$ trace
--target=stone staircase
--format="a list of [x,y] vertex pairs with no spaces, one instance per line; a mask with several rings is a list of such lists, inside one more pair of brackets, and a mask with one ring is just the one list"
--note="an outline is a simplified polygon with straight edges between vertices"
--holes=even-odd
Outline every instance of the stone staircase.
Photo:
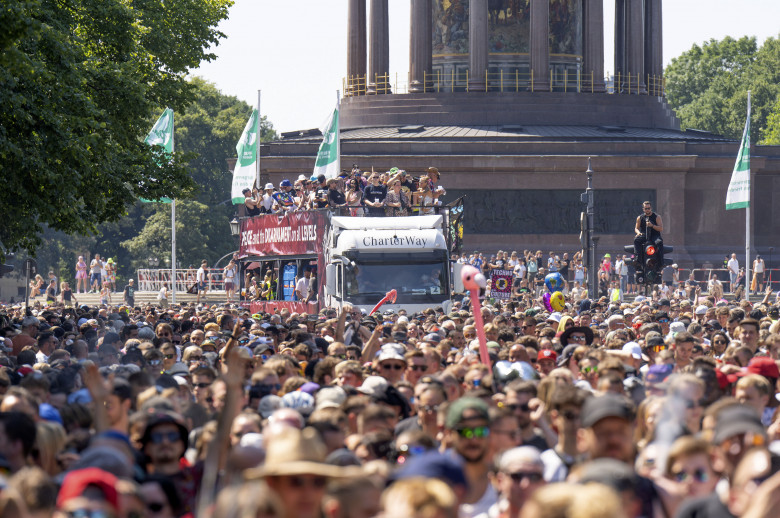
[[[218,290],[207,292],[201,299],[201,303],[214,304],[222,304],[226,302],[226,291]],[[142,306],[148,304],[157,304],[157,292],[150,292],[136,291],[135,296],[135,304]],[[100,301],[99,294],[90,293],[74,294],[79,305],[85,304],[89,306],[94,306],[99,305]],[[184,292],[176,292],[176,304],[195,304],[197,300],[197,295]],[[111,303],[118,306],[123,304],[123,292],[115,292],[111,294]],[[31,306],[38,302],[43,306],[46,302],[45,296],[40,296],[29,300]],[[171,303],[171,296],[169,292],[169,303]]]

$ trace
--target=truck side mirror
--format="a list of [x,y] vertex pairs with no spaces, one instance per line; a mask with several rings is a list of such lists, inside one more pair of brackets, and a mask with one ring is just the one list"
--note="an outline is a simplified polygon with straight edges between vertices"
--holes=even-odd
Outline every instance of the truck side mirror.
[[460,263],[455,263],[453,266],[453,276],[452,280],[453,284],[453,293],[464,293],[466,292],[461,275],[461,271],[464,265]]
[[326,267],[326,278],[325,293],[327,296],[336,297],[336,282],[338,271],[336,264],[328,264]]

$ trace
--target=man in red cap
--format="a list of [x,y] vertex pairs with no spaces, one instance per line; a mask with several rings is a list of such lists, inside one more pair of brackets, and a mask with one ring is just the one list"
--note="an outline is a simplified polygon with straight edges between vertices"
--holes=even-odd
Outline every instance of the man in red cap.
[[544,377],[550,374],[550,373],[556,366],[557,359],[557,355],[554,350],[548,349],[543,349],[539,351],[537,358],[537,367],[541,375]]
[[119,511],[119,496],[116,488],[117,478],[112,474],[95,467],[70,471],[64,479],[57,498],[57,509],[53,516],[59,518],[78,516],[116,516]]

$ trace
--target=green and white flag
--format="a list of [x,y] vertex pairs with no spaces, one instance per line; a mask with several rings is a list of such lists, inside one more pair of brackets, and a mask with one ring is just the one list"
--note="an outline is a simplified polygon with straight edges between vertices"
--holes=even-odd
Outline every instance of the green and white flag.
[[337,105],[324,131],[323,140],[319,148],[313,172],[313,177],[322,174],[328,179],[337,177],[339,173],[340,162],[339,159],[339,109]]
[[751,109],[749,96],[748,98],[747,116],[742,139],[737,159],[734,168],[728,189],[726,201],[726,210],[744,208],[748,208],[750,203],[750,115]]
[[247,188],[252,189],[256,180],[256,169],[257,155],[258,125],[259,118],[257,108],[252,113],[236,146],[237,158],[233,173],[233,179],[231,191],[231,197],[234,205],[244,203],[245,198],[242,193],[243,189]]
[[[151,146],[159,146],[163,148],[167,154],[172,154],[174,147],[174,113],[172,109],[166,108],[155,124],[150,132],[145,139],[146,143]],[[163,203],[171,203],[171,198],[163,197],[158,200],[149,200],[141,198],[141,201],[147,203],[156,201]]]

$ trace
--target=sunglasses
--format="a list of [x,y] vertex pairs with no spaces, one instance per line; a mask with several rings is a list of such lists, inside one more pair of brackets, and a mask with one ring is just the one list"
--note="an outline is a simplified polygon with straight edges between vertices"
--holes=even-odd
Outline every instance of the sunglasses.
[[150,438],[153,444],[161,444],[165,441],[172,443],[180,440],[180,436],[178,432],[174,431],[167,432],[153,432],[150,434]]
[[201,383],[197,383],[193,384],[193,387],[196,388],[202,389],[210,387],[213,384],[209,382],[199,382]]
[[727,344],[728,343],[724,340],[714,340],[713,342],[714,344],[723,345]]
[[162,356],[164,357],[162,358],[167,359],[173,359],[177,356],[174,354],[166,354]]
[[691,472],[682,471],[674,473],[673,472],[673,476],[676,481],[680,483],[686,482],[690,477],[697,482],[703,483],[709,481],[709,473],[703,468],[698,468]]
[[669,321],[670,320],[666,318],[662,318],[657,321],[659,323],[668,323]]
[[290,485],[295,488],[310,488],[321,489],[325,487],[327,483],[327,478],[325,477],[311,476],[313,477],[289,476]]
[[203,356],[190,356],[188,361],[191,363],[203,361]]
[[398,446],[393,456],[398,463],[403,463],[407,457],[409,457],[424,454],[427,450],[425,447],[417,445],[409,445],[403,444]]
[[580,418],[580,414],[575,412],[570,411],[566,411],[561,413],[565,420],[570,421],[574,421],[579,419]]
[[512,479],[513,482],[518,483],[523,481],[527,479],[531,483],[539,483],[542,479],[542,474],[537,472],[514,472],[507,475]]
[[699,401],[686,399],[685,401],[685,405],[687,409],[692,409],[698,407],[703,407],[706,405],[706,401],[703,399],[697,400]]
[[582,342],[586,341],[586,336],[584,335],[571,335],[569,338],[569,340],[577,341],[578,342]]
[[418,406],[418,409],[424,411],[422,412],[431,413],[437,412],[440,406],[441,405],[421,405],[423,406]]
[[581,372],[584,374],[596,373],[598,371],[598,367],[597,366],[593,366],[591,367],[585,367],[581,368]]
[[410,367],[412,371],[419,371],[423,372],[427,371],[427,365],[411,365]]
[[113,515],[111,515],[102,510],[92,509],[76,509],[65,513],[68,518],[108,518]]
[[380,368],[384,369],[385,370],[401,370],[405,368],[405,366],[400,364],[380,364]]
[[479,426],[475,427],[463,427],[456,430],[459,436],[466,439],[481,438],[487,438],[490,434],[490,430],[488,426]]
[[509,409],[514,412],[514,411],[521,410],[522,412],[526,412],[526,413],[530,411],[530,408],[528,403],[524,403],[522,404],[505,404],[504,407]]
[[657,346],[652,346],[652,350],[657,353],[662,351],[666,349],[666,346],[664,345],[655,345]]
[[158,502],[147,502],[146,506],[148,510],[154,513],[158,513],[163,510],[166,504]]
[[152,366],[157,366],[161,364],[161,360],[150,360],[149,363]]

